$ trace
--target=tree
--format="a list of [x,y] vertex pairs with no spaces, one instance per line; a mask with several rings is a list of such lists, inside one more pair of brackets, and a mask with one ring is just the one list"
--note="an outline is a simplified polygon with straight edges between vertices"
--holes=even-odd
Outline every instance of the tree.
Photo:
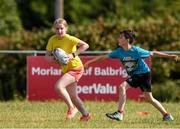
[[1,35],[10,36],[12,33],[22,29],[22,27],[21,20],[20,20],[18,12],[17,7],[15,0],[9,0],[11,1],[4,0],[0,0],[0,33]]

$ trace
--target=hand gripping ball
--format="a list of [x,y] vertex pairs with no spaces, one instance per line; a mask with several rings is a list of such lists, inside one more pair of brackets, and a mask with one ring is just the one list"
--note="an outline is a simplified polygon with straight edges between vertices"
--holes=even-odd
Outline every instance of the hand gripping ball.
[[69,56],[68,55],[63,49],[59,48],[55,48],[52,53],[53,53],[54,56],[57,61],[61,64],[68,64],[69,60]]

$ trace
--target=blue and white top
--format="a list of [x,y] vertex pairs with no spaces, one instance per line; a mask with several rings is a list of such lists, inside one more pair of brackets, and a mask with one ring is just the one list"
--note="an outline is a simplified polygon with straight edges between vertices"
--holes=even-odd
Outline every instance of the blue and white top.
[[144,58],[150,57],[150,51],[145,50],[137,46],[132,46],[131,49],[127,50],[127,51],[120,47],[109,53],[108,56],[111,58],[116,58],[120,60],[124,66],[124,67],[126,70],[128,75],[131,76],[135,74],[140,74],[150,72],[150,69],[143,59]]

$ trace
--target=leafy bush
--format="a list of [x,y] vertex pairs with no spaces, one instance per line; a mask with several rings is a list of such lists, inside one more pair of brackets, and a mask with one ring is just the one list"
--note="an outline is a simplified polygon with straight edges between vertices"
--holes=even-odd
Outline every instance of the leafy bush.
[[[15,0],[8,1],[6,0],[1,0],[0,3],[0,20],[1,18],[0,23],[0,35],[10,36],[13,33],[22,29],[22,27],[20,19],[18,15],[17,7],[16,4]],[[6,13],[4,12],[8,12],[8,14]]]
[[[0,55],[0,61],[1,59],[0,66],[0,78],[1,76],[0,85],[0,100],[10,100],[18,97],[18,98],[22,99],[26,97],[26,56],[28,55],[21,54],[11,55],[11,56],[8,54],[3,54],[5,55]],[[47,43],[48,37],[50,37],[51,33],[51,30],[40,30],[42,31],[33,30],[32,32],[28,31],[21,31],[13,34],[11,38],[7,41],[5,46],[4,49],[11,50],[45,50],[45,47]]]
[[154,97],[163,102],[166,101],[166,102],[169,101],[175,102],[180,101],[180,81],[177,81],[169,80],[167,81],[166,81],[162,83],[155,83],[153,86],[153,93]]
[[45,28],[50,27],[51,23],[51,22],[49,21],[54,20],[54,0],[50,1],[38,0],[16,0],[17,4],[17,7],[19,11],[19,16],[21,19],[22,24],[25,29],[31,30],[35,28]]

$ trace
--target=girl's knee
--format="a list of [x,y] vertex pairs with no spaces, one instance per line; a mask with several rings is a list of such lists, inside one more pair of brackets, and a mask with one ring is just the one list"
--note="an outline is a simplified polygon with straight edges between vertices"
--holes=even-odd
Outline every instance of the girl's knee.
[[56,85],[55,84],[54,88],[57,93],[59,90],[58,86]]
[[59,85],[55,85],[55,87],[54,87],[56,92],[59,92],[63,90],[63,89],[64,88]]

